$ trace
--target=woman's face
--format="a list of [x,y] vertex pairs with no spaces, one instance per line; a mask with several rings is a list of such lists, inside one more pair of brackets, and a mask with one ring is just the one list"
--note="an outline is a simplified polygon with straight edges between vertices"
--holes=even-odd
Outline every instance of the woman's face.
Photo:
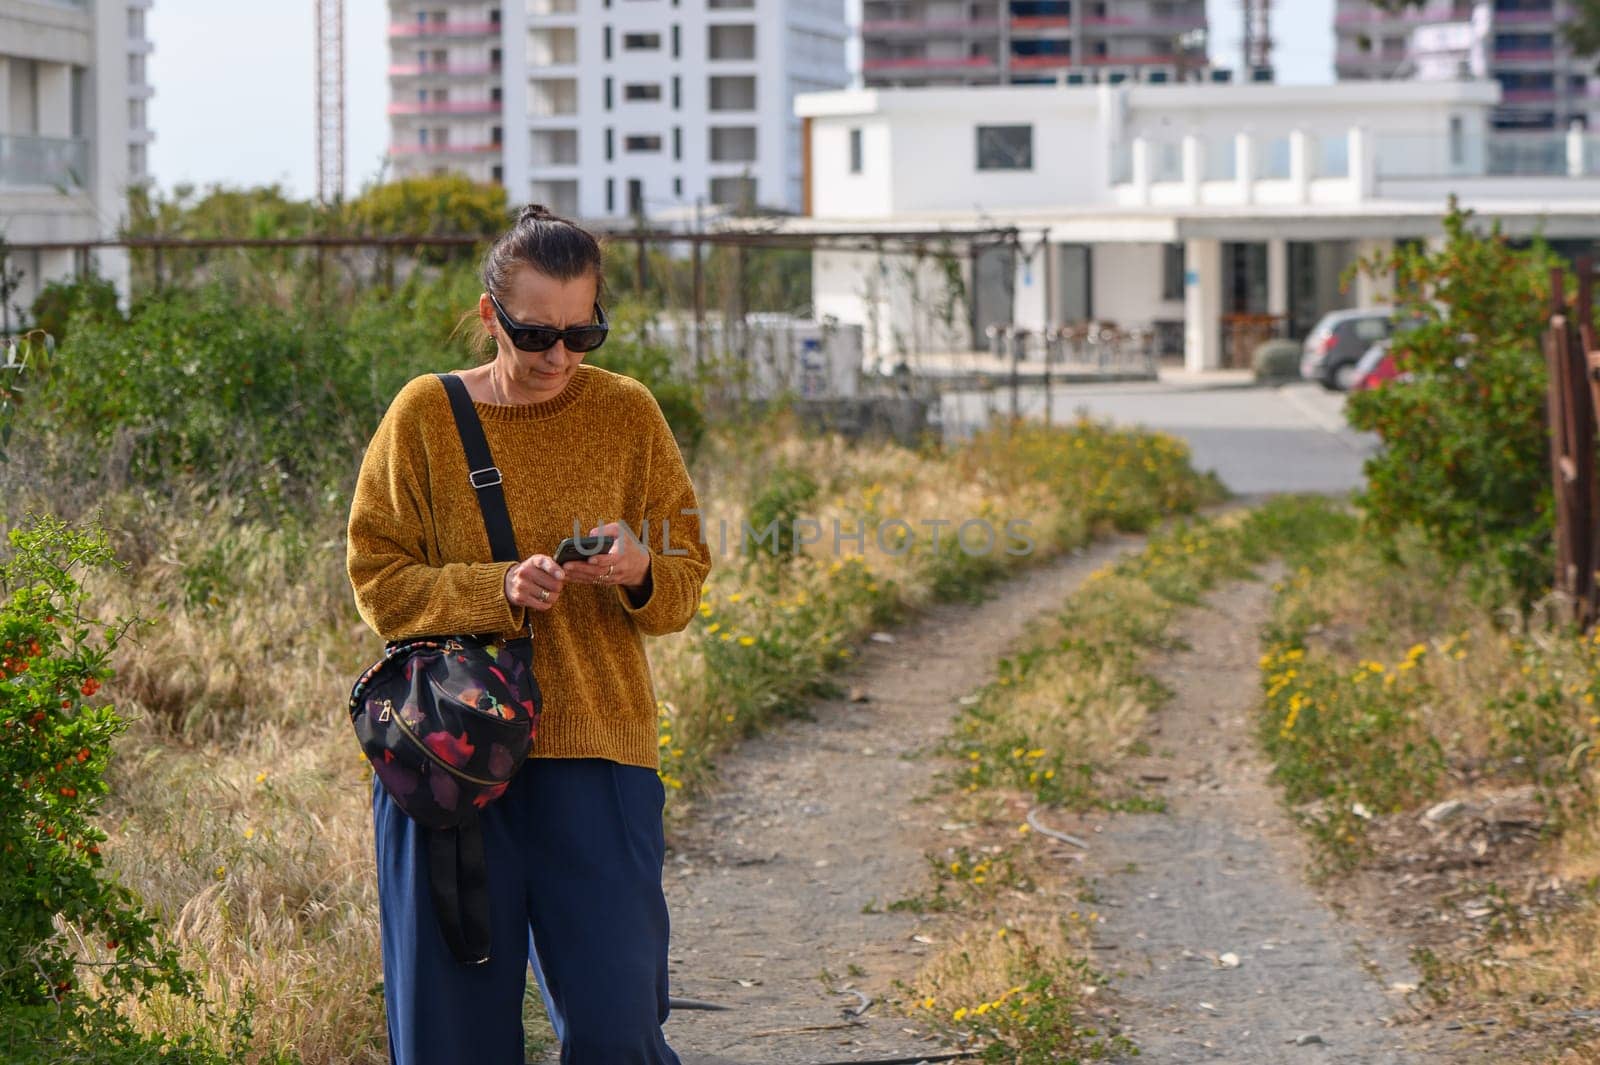
[[[516,323],[564,329],[593,323],[597,294],[597,280],[589,275],[562,282],[525,265],[514,270],[500,302],[506,314]],[[527,352],[514,347],[500,325],[488,294],[480,296],[480,317],[496,340],[499,368],[516,392],[518,401],[542,401],[557,396],[575,374],[585,355],[569,352],[561,340],[543,352]]]

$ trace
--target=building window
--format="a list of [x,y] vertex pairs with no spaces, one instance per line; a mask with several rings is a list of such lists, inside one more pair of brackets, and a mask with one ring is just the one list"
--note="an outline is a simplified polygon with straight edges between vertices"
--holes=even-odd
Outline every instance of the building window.
[[610,76],[606,76],[603,81],[603,103],[604,109],[608,111],[612,109],[613,105],[613,80]]
[[628,51],[659,51],[661,47],[661,35],[657,33],[644,33],[628,33],[623,36],[623,50]]
[[1162,299],[1170,301],[1185,299],[1185,246],[1181,243],[1169,243],[1163,246],[1162,285]]
[[757,201],[757,187],[754,179],[745,177],[718,177],[710,179],[709,188],[710,198],[713,204],[738,208],[752,207]]
[[849,172],[855,174],[861,173],[863,169],[863,160],[862,129],[853,127],[849,132]]
[[637,217],[642,217],[644,213],[644,206],[643,185],[641,179],[629,179],[628,185],[629,213]]
[[708,78],[708,110],[713,111],[744,111],[756,109],[757,91],[755,76],[747,75],[715,75]]
[[674,160],[681,160],[682,156],[682,128],[675,126],[672,131],[673,145],[673,156]]
[[662,145],[662,137],[657,134],[638,134],[626,136],[624,143],[625,150],[629,152],[660,152]]
[[608,162],[614,159],[614,130],[610,127],[605,128],[604,145],[604,157]]
[[662,94],[660,83],[636,83],[624,85],[623,95],[625,100],[639,102],[655,102],[660,101]]
[[498,125],[491,128],[491,144],[498,146],[503,144],[503,127]]
[[606,213],[609,215],[615,213],[615,184],[613,178],[607,177],[605,185],[605,191]]
[[727,162],[754,162],[757,157],[757,129],[753,127],[711,127],[709,131],[709,161],[716,163]]
[[1449,143],[1450,161],[1453,166],[1460,166],[1464,161],[1464,124],[1460,115],[1451,115],[1449,121]]
[[681,107],[681,78],[677,75],[673,75],[672,80],[672,106],[675,111]]
[[495,164],[491,169],[491,181],[495,184],[503,184],[503,165]]
[[679,58],[681,54],[681,32],[679,24],[674,24],[671,28],[671,54],[673,58]]
[[676,198],[681,199],[683,194],[683,185],[681,177],[674,177],[673,183],[674,195]]
[[977,126],[977,170],[1032,170],[1032,128],[1029,124],[1008,126]]
[[603,58],[610,60],[613,56],[613,29],[610,25],[606,25],[603,29]]
[[707,58],[714,61],[729,60],[752,60],[756,58],[756,46],[755,27],[751,25],[713,25],[708,28],[708,39]]

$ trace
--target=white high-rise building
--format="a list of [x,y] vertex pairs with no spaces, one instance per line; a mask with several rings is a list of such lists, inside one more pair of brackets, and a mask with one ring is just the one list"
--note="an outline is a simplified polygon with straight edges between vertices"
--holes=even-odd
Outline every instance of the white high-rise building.
[[542,202],[560,213],[591,219],[621,218],[637,213],[686,217],[699,205],[753,206],[797,210],[802,206],[802,137],[792,100],[799,93],[844,87],[849,81],[845,52],[847,30],[843,0],[530,0],[506,5],[436,0],[390,0],[391,159],[396,176],[451,172],[505,184],[511,202]]
[[153,6],[153,0],[127,0],[127,13],[129,148],[128,178],[130,184],[143,184],[150,180],[148,165],[148,147],[155,139],[148,123],[148,102],[155,93],[148,80],[147,58],[154,50],[146,29],[147,14]]
[[1205,56],[1206,0],[863,0],[863,74],[866,87],[905,87],[1053,83],[1070,84],[1186,81],[1210,76]]
[[22,288],[12,299],[26,311],[42,284],[92,268],[126,290],[127,258],[125,251],[70,246],[114,236],[126,212],[127,186],[145,178],[143,149],[150,139],[143,112],[151,92],[143,73],[150,47],[143,34],[143,19],[151,0],[0,0],[0,233],[13,248],[11,268],[22,271]]
[[[1578,0],[1422,0],[1421,5],[1398,13],[1385,12],[1365,0],[1338,0],[1334,17],[1337,77],[1342,80],[1460,77],[1491,77],[1502,86],[1502,100],[1493,117],[1494,127],[1507,132],[1520,131],[1529,135],[1522,149],[1507,156],[1508,165],[1526,157],[1561,157],[1560,134],[1575,122],[1590,129],[1600,124],[1600,79],[1595,76],[1593,58],[1575,54],[1561,31],[1577,16]],[[1448,51],[1453,39],[1461,40],[1456,57]],[[1539,136],[1552,130],[1556,137]]]

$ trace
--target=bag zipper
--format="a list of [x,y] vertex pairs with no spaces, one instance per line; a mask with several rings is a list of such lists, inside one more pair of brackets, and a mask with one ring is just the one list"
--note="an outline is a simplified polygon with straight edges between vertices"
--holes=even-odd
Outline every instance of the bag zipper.
[[396,713],[393,717],[394,722],[402,732],[423,754],[450,774],[468,782],[487,787],[494,787],[507,782],[505,781],[483,779],[469,774],[450,764],[425,744],[414,732],[402,713]]

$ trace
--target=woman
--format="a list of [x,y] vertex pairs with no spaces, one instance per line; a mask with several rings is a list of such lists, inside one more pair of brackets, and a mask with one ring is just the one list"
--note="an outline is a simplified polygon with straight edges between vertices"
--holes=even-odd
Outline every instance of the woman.
[[[362,617],[386,640],[426,634],[516,634],[532,625],[535,671],[546,705],[532,757],[482,817],[490,878],[491,958],[484,966],[462,966],[448,952],[431,906],[422,833],[374,781],[373,796],[386,1006],[393,1065],[519,1065],[523,1060],[522,1006],[528,962],[532,961],[566,1061],[586,1065],[678,1065],[659,1028],[667,1016],[667,913],[660,883],[664,848],[655,702],[641,636],[679,631],[695,613],[710,554],[701,540],[695,493],[668,426],[649,391],[634,380],[583,364],[583,355],[603,340],[601,248],[591,233],[536,206],[527,208],[486,257],[478,315],[495,348],[491,362],[461,372],[497,463],[523,562],[494,563],[445,389],[433,375],[410,381],[393,401],[365,454],[350,515],[348,569]],[[577,531],[618,536],[612,552],[562,566],[551,557],[560,541]]]

